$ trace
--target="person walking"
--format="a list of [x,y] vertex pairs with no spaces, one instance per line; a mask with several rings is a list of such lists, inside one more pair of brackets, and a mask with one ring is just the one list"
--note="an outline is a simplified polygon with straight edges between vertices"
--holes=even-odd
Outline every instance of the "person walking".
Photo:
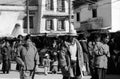
[[51,61],[52,63],[51,67],[52,65],[52,70],[51,70],[53,74],[57,74],[58,70],[58,55],[57,51],[53,51],[53,57]]
[[90,67],[90,71],[92,78],[92,79],[96,79],[96,75],[95,72],[96,74],[95,69],[95,54],[96,48],[96,44],[98,44],[98,46],[101,46],[101,42],[100,41],[101,37],[99,33],[95,32],[93,34],[92,32],[88,39],[88,45],[89,55],[90,61],[89,59],[90,64],[89,62]]
[[101,42],[97,42],[95,46],[96,46],[96,49],[94,50],[95,52],[95,69],[96,75],[96,79],[105,79],[105,76],[108,64],[107,65],[108,61],[108,57],[110,57],[109,46],[107,44],[109,41],[109,36],[107,34],[103,34],[101,37]]
[[75,33],[71,33],[69,37],[68,43],[66,43],[66,45],[68,49],[70,56],[70,68],[69,66],[70,78],[73,79],[81,79],[79,78],[83,77],[82,68],[83,70],[84,62],[83,51],[81,45],[77,39],[75,37],[78,35]]
[[[17,41],[14,46],[14,49],[15,53],[16,53],[22,49],[23,45],[23,36],[22,35],[18,35],[17,40]],[[17,62],[16,69],[16,70],[20,71],[21,67],[22,66],[18,63]]]
[[2,65],[2,69],[3,73],[7,73],[8,74],[10,70],[11,62],[10,64],[11,56],[11,49],[9,41],[8,42],[7,38],[3,39],[5,40],[4,46],[3,46],[1,51],[2,55],[2,60],[3,64]]
[[59,40],[58,51],[58,60],[59,66],[61,70],[63,78],[61,79],[70,79],[70,70],[69,72],[70,64],[71,64],[70,61],[70,56],[67,46],[66,48],[66,43],[67,39],[65,39],[69,37],[65,35],[66,36],[59,36]]
[[49,54],[46,53],[44,58],[43,60],[44,72],[46,76],[50,70],[50,61]]
[[28,34],[25,38],[25,44],[26,45],[22,46],[21,50],[18,51],[17,54],[18,52],[16,59],[17,63],[21,64],[22,68],[21,66],[20,75],[20,79],[34,79],[35,71],[35,70],[38,66],[39,62],[39,58],[37,50],[35,46],[32,42],[31,40],[31,36],[29,35]]
[[81,45],[83,50],[84,62],[85,67],[86,71],[85,70],[84,75],[90,75],[89,61],[89,57],[88,44],[87,38],[85,34],[80,34],[79,37],[79,41]]
[[70,56],[68,52],[67,48],[63,42],[62,45],[61,44],[60,49],[58,55],[60,67],[62,72],[63,78],[61,79],[70,79],[70,70],[69,72],[70,64]]

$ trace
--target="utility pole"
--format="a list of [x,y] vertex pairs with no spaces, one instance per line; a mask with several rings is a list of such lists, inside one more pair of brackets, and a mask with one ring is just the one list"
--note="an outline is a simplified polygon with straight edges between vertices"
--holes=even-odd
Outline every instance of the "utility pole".
[[27,19],[27,34],[30,34],[30,26],[29,13],[29,2],[31,1],[27,0],[26,1],[26,7]]
[[71,0],[69,0],[69,33],[71,33],[71,12],[72,6],[71,8],[72,3]]

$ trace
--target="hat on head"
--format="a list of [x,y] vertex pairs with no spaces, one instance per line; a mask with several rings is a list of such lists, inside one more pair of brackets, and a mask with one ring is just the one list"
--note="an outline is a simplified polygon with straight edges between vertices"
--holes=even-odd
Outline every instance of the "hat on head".
[[45,56],[49,56],[49,54],[45,54]]
[[68,34],[71,36],[78,36],[76,30],[70,30],[72,31]]

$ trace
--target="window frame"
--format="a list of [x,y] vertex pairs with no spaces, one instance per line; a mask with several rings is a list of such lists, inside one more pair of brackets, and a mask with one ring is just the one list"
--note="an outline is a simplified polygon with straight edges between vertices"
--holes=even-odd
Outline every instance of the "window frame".
[[[60,31],[65,31],[65,19],[58,19],[57,22],[57,30]],[[59,22],[61,22],[61,26],[59,28]]]
[[80,22],[80,12],[77,12],[76,15],[76,21],[79,22]]
[[57,11],[60,12],[65,12],[65,0],[57,0]]
[[[33,29],[34,27],[34,15],[30,15],[29,18],[29,23],[30,29]],[[24,20],[23,24],[23,28],[26,29],[27,29],[27,16],[25,16],[23,20]]]
[[92,9],[92,17],[95,18],[97,17],[97,9]]
[[[55,30],[54,29],[54,23],[53,19],[46,19],[45,26],[47,31]],[[48,21],[49,23],[49,29],[48,26]]]
[[54,1],[52,0],[46,0],[45,6],[46,10],[52,11],[53,9],[54,11]]

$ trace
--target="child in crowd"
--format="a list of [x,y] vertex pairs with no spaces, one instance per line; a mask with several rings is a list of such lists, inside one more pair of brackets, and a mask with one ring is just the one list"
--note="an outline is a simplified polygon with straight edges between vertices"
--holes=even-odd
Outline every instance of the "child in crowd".
[[58,63],[57,52],[53,52],[54,55],[52,61],[52,70],[51,70],[53,74],[57,74],[58,70]]
[[45,75],[47,75],[49,71],[50,67],[50,63],[49,54],[45,54],[45,58],[43,60],[44,71]]

